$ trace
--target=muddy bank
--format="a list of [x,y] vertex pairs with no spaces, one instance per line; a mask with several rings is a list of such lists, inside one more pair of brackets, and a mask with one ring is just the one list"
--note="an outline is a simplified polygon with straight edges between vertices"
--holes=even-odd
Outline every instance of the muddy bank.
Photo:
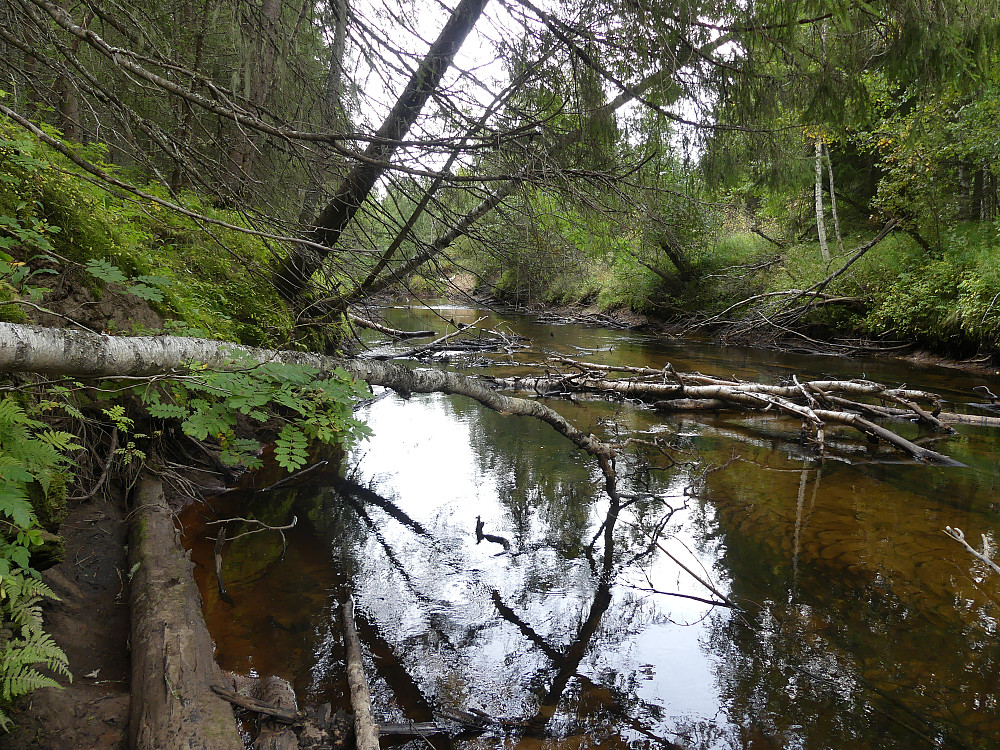
[[44,604],[46,628],[67,655],[74,682],[59,677],[63,689],[45,688],[34,692],[16,705],[12,715],[17,727],[9,735],[0,735],[0,748],[50,750],[65,750],[69,747],[107,750],[127,747],[127,731],[129,703],[128,602],[126,550],[127,529],[124,503],[104,496],[74,507],[60,530],[66,546],[66,559],[41,575],[61,599]]
[[134,490],[130,512],[121,488],[74,507],[60,530],[67,552],[63,562],[41,573],[60,599],[44,604],[46,627],[68,656],[73,680],[58,679],[62,687],[39,689],[15,705],[12,715],[17,727],[0,738],[0,748],[15,750],[64,750],[68,747],[108,750],[167,747],[242,748],[230,705],[213,695],[208,686],[221,675],[212,658],[213,648],[202,616],[201,599],[193,579],[192,564],[180,546],[173,514],[192,499],[171,489],[164,496],[158,480],[147,480]]

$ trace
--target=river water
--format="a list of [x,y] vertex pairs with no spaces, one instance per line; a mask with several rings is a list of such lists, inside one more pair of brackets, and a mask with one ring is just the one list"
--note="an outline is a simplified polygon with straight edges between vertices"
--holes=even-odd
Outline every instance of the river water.
[[[634,437],[667,449],[638,446],[625,451],[617,466],[626,506],[614,514],[595,462],[541,422],[497,414],[461,397],[380,394],[360,415],[374,431],[372,437],[351,450],[344,465],[348,484],[318,472],[301,485],[240,496],[241,512],[281,525],[298,516],[284,555],[276,532],[240,537],[226,546],[224,570],[232,606],[218,598],[209,541],[193,542],[207,615],[222,668],[253,674],[276,673],[291,680],[303,705],[348,705],[337,603],[352,592],[379,720],[430,720],[435,707],[474,708],[513,724],[451,741],[459,748],[831,748],[1000,748],[998,699],[1000,579],[942,531],[959,526],[976,548],[1000,539],[998,430],[960,426],[958,436],[934,436],[909,423],[892,427],[962,462],[965,467],[928,467],[835,429],[823,460],[799,442],[799,424],[777,414],[663,415],[632,403],[547,401],[577,425],[615,443]],[[460,307],[386,310],[391,325],[442,330],[446,321],[502,326],[531,340],[530,351],[454,358],[446,365],[476,373],[524,373],[551,354],[605,364],[663,367],[745,379],[860,377],[934,391],[960,412],[985,399],[972,388],[984,385],[1000,393],[1000,379],[893,361],[779,354],[578,325],[547,325]],[[477,518],[486,534],[505,538],[511,547],[476,536]],[[185,518],[195,537],[204,509]],[[212,504],[224,515],[232,499]]]

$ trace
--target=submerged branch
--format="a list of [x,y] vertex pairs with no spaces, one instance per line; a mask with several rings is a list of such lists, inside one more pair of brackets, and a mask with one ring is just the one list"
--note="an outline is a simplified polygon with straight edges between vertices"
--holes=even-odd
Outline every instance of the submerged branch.
[[[644,368],[621,368],[583,363],[573,363],[582,372],[533,377],[496,378],[493,382],[499,387],[533,392],[539,395],[552,396],[568,393],[589,393],[611,395],[653,402],[662,410],[714,410],[726,408],[743,408],[768,411],[777,410],[800,419],[811,431],[820,453],[824,450],[826,423],[842,424],[889,444],[920,461],[945,465],[958,465],[956,461],[944,455],[919,446],[897,434],[872,422],[864,416],[911,417],[937,430],[953,432],[945,423],[949,415],[940,414],[940,399],[934,394],[913,389],[891,388],[868,380],[825,380],[800,382],[795,378],[790,386],[722,380],[699,374],[678,373],[668,365],[661,371]],[[609,371],[621,369],[646,376],[658,373],[661,377],[661,383],[639,378],[605,378],[586,370],[591,369]],[[871,398],[903,405],[906,409],[893,410],[849,399],[844,396]],[[929,404],[934,412],[925,411],[917,402]]]

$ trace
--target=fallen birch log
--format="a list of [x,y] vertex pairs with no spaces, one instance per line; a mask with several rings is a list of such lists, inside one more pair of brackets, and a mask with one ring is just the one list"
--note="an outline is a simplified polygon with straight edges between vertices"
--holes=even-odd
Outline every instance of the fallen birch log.
[[[829,380],[800,382],[796,379],[793,385],[775,385],[722,380],[699,374],[677,373],[669,365],[661,371],[644,368],[623,368],[646,377],[642,379],[600,377],[589,371],[589,363],[574,363],[580,371],[563,375],[498,378],[492,380],[498,387],[550,396],[572,393],[608,394],[652,402],[661,410],[714,410],[737,407],[761,410],[776,410],[800,419],[812,432],[820,453],[823,453],[826,423],[845,425],[891,445],[920,461],[945,465],[961,465],[945,455],[922,447],[871,421],[864,415],[891,418],[911,417],[935,429],[953,432],[941,418],[940,401],[935,394],[917,390],[887,387],[867,380]],[[843,396],[874,398],[907,407],[897,410],[850,400]],[[593,366],[598,373],[623,369],[609,366]],[[664,382],[651,382],[647,376],[656,372]],[[918,401],[931,405],[933,414],[920,407]]]

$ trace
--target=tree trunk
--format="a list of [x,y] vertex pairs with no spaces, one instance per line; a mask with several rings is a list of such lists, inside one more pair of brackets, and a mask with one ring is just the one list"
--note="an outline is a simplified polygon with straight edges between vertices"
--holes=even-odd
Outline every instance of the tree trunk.
[[[359,285],[343,294],[331,302],[331,307],[339,310],[367,295],[376,294],[407,276],[443,252],[459,238],[465,235],[477,222],[520,188],[523,179],[513,179],[499,185],[484,199],[412,258],[378,278],[367,278],[364,285]],[[673,65],[662,68],[589,114],[593,118],[607,118],[647,91],[672,79],[676,73],[691,62],[704,57],[727,42],[729,38],[724,36],[696,50],[687,49],[675,55]],[[550,155],[556,155],[566,148],[577,143],[586,126],[585,125],[569,133],[552,147]],[[527,170],[523,175],[524,180],[531,177],[531,171]]]
[[829,190],[831,206],[831,215],[834,227],[836,243],[839,253],[844,253],[844,248],[843,241],[841,232],[837,207],[837,199],[831,158],[829,148],[825,147],[825,157],[828,173]]
[[[331,0],[329,6],[332,17],[333,30],[324,96],[322,104],[322,125],[332,131],[342,125],[346,125],[341,102],[344,78],[344,70],[343,65],[346,46],[346,35],[348,19],[348,0]],[[298,223],[305,227],[310,224],[316,215],[316,208],[322,196],[327,174],[333,161],[333,151],[328,144],[320,144],[319,149],[318,164],[311,171],[309,182],[306,188]]]
[[[489,0],[461,0],[447,23],[415,71],[384,122],[365,151],[362,159],[345,178],[334,197],[315,220],[309,239],[332,250],[337,244],[342,233],[386,169],[402,138],[410,129],[451,64],[456,53],[475,24]],[[319,253],[300,250],[287,258],[276,273],[275,284],[285,298],[291,300],[298,298],[312,276],[320,267],[324,259]]]
[[192,575],[193,565],[177,543],[177,533],[159,481],[146,476],[140,481],[133,505],[129,542],[131,626],[131,703],[129,724],[130,746],[135,750],[242,750],[243,746],[230,705],[213,693],[209,686],[222,675],[213,658],[213,645],[202,617],[200,597]]
[[814,142],[815,162],[815,183],[814,188],[816,224],[822,258],[824,262],[829,262],[830,258],[825,225],[823,201],[822,195],[823,187],[822,144],[821,139],[817,137]]
[[202,363],[212,370],[243,369],[249,361],[287,363],[314,367],[322,377],[340,367],[357,379],[404,393],[444,393],[467,396],[492,409],[507,415],[533,416],[549,424],[578,447],[598,458],[604,471],[614,474],[609,464],[616,454],[611,446],[576,428],[554,410],[538,402],[500,394],[483,382],[457,373],[434,370],[412,370],[400,364],[367,360],[344,359],[311,353],[257,349],[218,341],[167,336],[145,337],[115,337],[68,329],[57,329],[0,322],[0,372],[31,372],[82,377],[146,376],[173,372],[188,373],[190,363]]
[[[281,0],[262,0],[261,5],[256,9],[257,21],[249,25],[248,34],[251,29],[257,33],[255,48],[246,61],[242,73],[246,80],[247,99],[252,109],[256,111],[268,102],[274,83],[274,69],[280,47],[279,34],[281,19]],[[248,184],[253,175],[255,156],[259,149],[257,143],[261,135],[257,132],[245,133],[236,128],[228,157],[226,176],[230,192],[236,196],[246,193]]]

